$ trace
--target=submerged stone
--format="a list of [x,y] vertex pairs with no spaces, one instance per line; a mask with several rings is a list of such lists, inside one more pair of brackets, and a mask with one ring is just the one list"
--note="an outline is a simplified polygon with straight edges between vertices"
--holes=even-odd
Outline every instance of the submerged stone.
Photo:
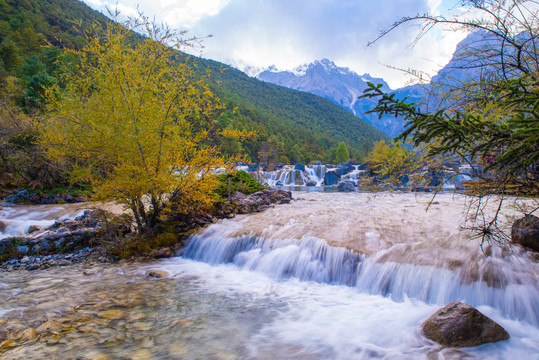
[[425,321],[422,325],[423,332],[427,338],[447,347],[468,347],[477,346],[486,343],[499,341],[509,339],[509,335],[505,329],[473,307],[459,302],[453,302],[440,309]]
[[168,273],[164,271],[160,270],[150,270],[146,272],[146,276],[148,277],[157,278],[163,278],[168,276]]

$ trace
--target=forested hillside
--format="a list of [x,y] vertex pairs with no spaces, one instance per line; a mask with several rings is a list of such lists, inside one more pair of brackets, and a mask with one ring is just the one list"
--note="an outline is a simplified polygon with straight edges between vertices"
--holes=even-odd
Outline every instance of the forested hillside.
[[[269,139],[270,146],[275,141],[284,147],[287,157],[292,161],[334,160],[332,151],[339,141],[343,141],[349,146],[352,157],[361,158],[367,154],[373,147],[373,143],[389,137],[347,111],[325,99],[318,96],[263,82],[255,78],[251,78],[242,72],[232,68],[221,71],[224,65],[215,61],[199,59],[198,64],[203,69],[208,68],[212,70],[213,78],[219,81],[213,88],[229,108],[237,107],[239,119],[246,126],[250,124],[259,130],[263,139]],[[259,146],[267,146],[262,142]],[[324,159],[320,154],[326,154]]]
[[[320,97],[261,82],[234,69],[224,69],[226,65],[213,61],[191,57],[190,58],[201,72],[211,69],[211,87],[226,107],[219,115],[219,126],[258,130],[259,136],[242,144],[238,141],[226,140],[219,144],[229,154],[246,153],[251,160],[267,162],[286,162],[333,161],[337,142],[345,141],[353,158],[360,159],[373,147],[373,142],[388,138],[382,133],[343,109]],[[4,98],[8,97],[27,113],[39,112],[45,86],[62,81],[58,67],[58,58],[62,53],[62,48],[79,49],[85,44],[80,30],[89,31],[93,22],[104,23],[111,20],[76,0],[0,0],[0,81]]]

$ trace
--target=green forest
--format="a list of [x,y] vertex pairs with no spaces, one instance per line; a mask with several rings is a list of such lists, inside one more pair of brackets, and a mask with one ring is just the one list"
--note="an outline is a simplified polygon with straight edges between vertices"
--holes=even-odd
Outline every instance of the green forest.
[[[345,143],[352,159],[361,161],[372,148],[375,142],[389,138],[385,135],[345,110],[320,97],[266,83],[250,77],[221,63],[183,54],[178,59],[179,64],[188,61],[202,77],[209,74],[207,82],[212,92],[219,98],[223,105],[216,115],[219,129],[237,129],[256,132],[257,136],[242,142],[236,139],[211,139],[227,155],[245,155],[247,161],[260,162],[271,164],[320,161],[335,162],[337,145],[340,141]],[[1,97],[4,108],[13,118],[13,106],[28,116],[41,113],[44,107],[44,90],[54,84],[62,87],[66,86],[63,74],[68,66],[76,66],[76,60],[63,53],[66,49],[79,50],[85,46],[85,36],[96,30],[95,24],[102,26],[111,21],[102,14],[91,9],[83,3],[75,0],[0,0],[0,77]],[[25,133],[31,130],[24,126],[18,130],[8,126],[3,130],[2,158],[5,164],[11,155],[33,137]],[[16,157],[28,156],[32,149],[28,147]],[[18,144],[17,149],[13,148],[14,142]],[[43,169],[33,169],[38,172]]]

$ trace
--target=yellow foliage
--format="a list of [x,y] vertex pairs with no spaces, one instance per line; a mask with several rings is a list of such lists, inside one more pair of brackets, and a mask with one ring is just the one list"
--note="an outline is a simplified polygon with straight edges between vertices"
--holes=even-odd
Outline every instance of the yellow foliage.
[[142,39],[133,32],[119,25],[110,25],[102,31],[103,35],[90,37],[85,49],[73,53],[81,60],[76,73],[68,74],[66,79],[67,89],[58,100],[51,96],[50,111],[42,120],[43,139],[51,157],[69,164],[73,180],[92,184],[98,199],[118,201],[132,210],[140,230],[154,228],[171,194],[182,194],[186,203],[206,203],[211,201],[210,192],[214,185],[213,170],[224,162],[217,149],[209,145],[207,139],[213,112],[221,106],[205,83],[205,77],[196,76],[192,67],[169,45],[180,46],[184,43],[176,34],[142,19],[142,23],[134,24],[146,30],[147,39]]
[[369,153],[365,159],[375,171],[379,172],[383,175],[392,175],[396,173],[401,173],[407,170],[409,170],[413,162],[413,156],[410,151],[403,147],[397,142],[393,148],[386,144],[384,140],[380,140],[375,146],[373,150]]

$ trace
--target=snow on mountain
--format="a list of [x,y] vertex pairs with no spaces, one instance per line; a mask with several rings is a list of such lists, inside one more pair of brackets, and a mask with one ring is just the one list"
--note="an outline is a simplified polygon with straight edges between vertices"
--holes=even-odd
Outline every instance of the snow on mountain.
[[[328,59],[322,59],[298,67],[292,70],[280,70],[273,66],[264,70],[240,64],[233,65],[251,76],[255,76],[260,80],[297,90],[308,92],[323,97],[348,110],[393,138],[403,131],[404,119],[384,115],[380,120],[377,114],[365,113],[375,107],[377,101],[370,99],[358,99],[367,87],[367,83],[382,84],[382,90],[396,94],[396,98],[401,100],[407,97],[409,102],[424,103],[423,107],[432,110],[441,106],[447,106],[443,97],[430,96],[428,101],[424,101],[429,93],[449,91],[451,87],[474,78],[487,71],[497,71],[487,62],[501,53],[499,41],[484,32],[478,31],[470,34],[459,44],[450,62],[433,77],[430,84],[413,85],[392,91],[384,80],[380,78],[374,78],[367,74],[359,75],[347,67],[340,67]],[[478,54],[478,49],[482,56],[476,57],[467,54]],[[524,42],[526,35],[521,35]]]
[[[268,70],[263,68],[250,65],[243,61],[239,60],[229,59],[227,59],[223,61],[223,62],[228,65],[241,71],[251,77],[257,77],[257,75],[263,71]],[[275,67],[271,67],[271,69],[276,71],[277,69]]]
[[357,99],[367,87],[367,82],[382,84],[384,91],[392,91],[387,83],[381,78],[374,78],[367,74],[359,75],[348,68],[338,66],[329,59],[321,59],[309,64],[303,65],[293,70],[280,71],[272,67],[260,72],[257,76],[260,80],[290,88],[311,93],[323,97],[348,110],[390,136],[394,136],[402,130],[402,121],[396,121],[392,116],[379,120],[376,114],[363,114],[374,106],[374,101],[367,99]]

